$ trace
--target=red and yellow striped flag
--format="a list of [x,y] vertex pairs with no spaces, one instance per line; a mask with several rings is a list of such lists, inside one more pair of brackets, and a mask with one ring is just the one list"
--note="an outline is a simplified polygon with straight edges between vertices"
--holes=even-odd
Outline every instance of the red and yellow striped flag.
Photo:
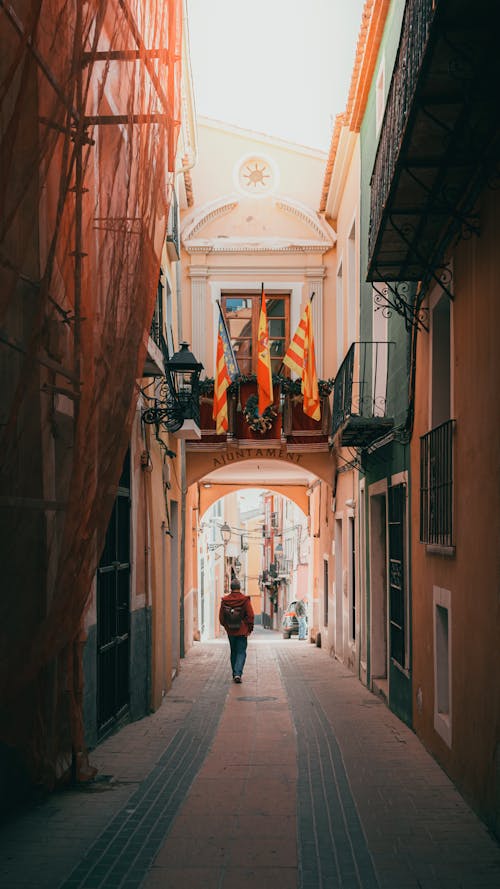
[[269,337],[268,328],[266,304],[266,297],[262,290],[261,307],[259,321],[257,345],[257,375],[258,397],[258,411],[261,416],[265,409],[273,403],[273,392]]
[[305,414],[315,420],[321,420],[320,402],[315,363],[315,355],[311,313],[311,303],[309,302],[305,308],[296,331],[282,362],[298,374],[302,382],[301,387],[303,395],[303,409]]
[[221,435],[228,431],[227,389],[240,375],[238,363],[235,356],[229,334],[224,321],[221,308],[219,303],[219,317],[214,384],[213,418],[216,422],[216,434]]

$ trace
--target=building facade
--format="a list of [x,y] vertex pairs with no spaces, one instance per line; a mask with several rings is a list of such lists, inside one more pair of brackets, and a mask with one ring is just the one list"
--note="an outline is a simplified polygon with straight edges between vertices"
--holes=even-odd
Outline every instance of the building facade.
[[412,603],[412,723],[419,736],[493,830],[499,831],[500,798],[498,773],[500,743],[498,594],[500,574],[497,540],[499,524],[498,448],[493,447],[500,421],[496,384],[499,377],[498,352],[494,342],[499,202],[496,186],[500,149],[500,131],[496,93],[499,71],[491,25],[491,7],[488,3],[406,2],[397,56],[386,105],[372,177],[368,255],[369,280],[392,280],[391,304],[409,319],[416,343],[410,375],[411,408],[414,416],[410,444],[410,520]]

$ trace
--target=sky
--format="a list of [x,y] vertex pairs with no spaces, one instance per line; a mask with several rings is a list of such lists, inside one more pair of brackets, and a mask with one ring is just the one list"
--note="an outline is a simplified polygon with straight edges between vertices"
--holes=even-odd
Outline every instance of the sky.
[[334,116],[344,111],[354,59],[364,0],[211,0],[188,0],[190,48],[197,114],[210,117],[324,151],[328,151]]

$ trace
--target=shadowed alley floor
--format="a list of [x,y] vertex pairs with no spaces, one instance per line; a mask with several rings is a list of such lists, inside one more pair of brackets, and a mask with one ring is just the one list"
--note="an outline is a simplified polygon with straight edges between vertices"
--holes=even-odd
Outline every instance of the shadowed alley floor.
[[318,889],[495,889],[500,886],[500,848],[414,734],[337,662],[311,644],[257,629],[251,641],[242,685],[231,682],[227,640],[195,645],[159,712],[112,735],[92,753],[91,760],[99,769],[99,779],[87,788],[58,792],[41,804],[11,818],[0,833],[0,884],[7,889],[97,889],[101,887],[144,887],[148,889]]

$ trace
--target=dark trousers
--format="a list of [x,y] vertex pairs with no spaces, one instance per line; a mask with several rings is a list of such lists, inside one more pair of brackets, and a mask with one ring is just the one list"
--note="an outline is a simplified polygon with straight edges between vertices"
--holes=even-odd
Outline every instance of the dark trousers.
[[244,665],[246,660],[247,642],[247,636],[238,636],[228,635],[231,652],[230,657],[233,676],[242,676]]

